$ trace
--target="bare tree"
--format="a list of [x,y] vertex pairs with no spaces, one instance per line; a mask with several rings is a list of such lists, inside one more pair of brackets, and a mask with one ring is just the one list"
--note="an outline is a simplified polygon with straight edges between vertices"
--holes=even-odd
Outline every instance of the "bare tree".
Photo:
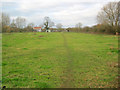
[[16,27],[16,23],[14,19],[13,19],[10,25],[12,27]]
[[2,26],[9,26],[10,24],[10,16],[6,13],[3,12],[2,15]]
[[49,24],[49,28],[50,27],[54,26],[54,22],[50,22]]
[[118,26],[120,21],[119,20],[119,16],[120,12],[119,9],[120,8],[118,4],[120,3],[117,2],[111,2],[107,4],[101,9],[102,10],[98,13],[97,17],[97,20],[99,24],[102,24],[112,26],[116,33],[117,31],[118,33]]
[[62,24],[60,23],[59,23],[55,26],[59,29],[63,28],[62,27]]
[[80,22],[77,24],[76,25],[77,28],[81,28],[82,24]]
[[77,23],[75,27],[77,28],[77,33],[79,31],[82,25],[83,24],[79,22],[78,25]]
[[54,24],[50,19],[49,17],[44,17],[44,25],[46,30],[47,30],[51,27],[55,25]]
[[26,19],[21,17],[17,17],[16,20],[16,24],[17,28],[24,28],[26,25]]
[[0,30],[1,32],[5,32],[10,31],[10,26],[9,28],[10,22],[10,18],[9,14],[2,12],[1,18],[1,22],[2,30]]

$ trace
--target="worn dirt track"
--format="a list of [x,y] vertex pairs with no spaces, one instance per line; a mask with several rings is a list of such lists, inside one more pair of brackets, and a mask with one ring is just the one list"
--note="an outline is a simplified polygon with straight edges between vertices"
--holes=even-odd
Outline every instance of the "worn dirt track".
[[64,71],[64,75],[62,79],[63,81],[62,86],[61,84],[61,88],[74,88],[74,82],[73,84],[74,79],[73,74],[73,57],[71,55],[71,50],[69,49],[67,39],[65,35],[63,34],[65,33],[61,33],[62,36],[64,40],[64,46],[66,50],[67,54],[67,61],[66,59],[67,65]]

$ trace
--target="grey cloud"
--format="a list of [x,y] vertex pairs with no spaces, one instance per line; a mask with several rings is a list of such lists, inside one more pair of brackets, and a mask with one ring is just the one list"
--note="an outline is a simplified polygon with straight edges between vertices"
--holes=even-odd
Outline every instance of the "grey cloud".
[[96,24],[96,16],[98,12],[104,4],[108,3],[110,1],[116,1],[114,0],[83,0],[85,1],[77,0],[28,0],[30,1],[24,0],[4,0],[3,5],[3,10],[9,13],[14,17],[19,16],[25,16],[28,20],[28,22],[33,22],[39,25],[41,22],[42,24],[42,19],[46,16],[48,16],[53,19],[54,22],[57,23],[61,23],[65,26],[73,26],[77,23],[79,22],[83,23],[84,26],[89,25],[89,26],[92,25]]

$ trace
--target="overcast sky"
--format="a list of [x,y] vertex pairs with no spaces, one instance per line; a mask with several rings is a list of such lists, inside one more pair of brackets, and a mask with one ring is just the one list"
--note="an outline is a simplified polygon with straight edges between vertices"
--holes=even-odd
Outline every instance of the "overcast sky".
[[12,17],[10,18],[15,18],[19,16],[23,17],[27,19],[27,23],[33,22],[34,23],[37,25],[41,24],[43,22],[43,18],[46,16],[50,17],[52,21],[56,24],[58,23],[62,23],[64,27],[74,27],[77,23],[81,22],[83,26],[91,26],[96,24],[97,23],[96,18],[97,14],[103,6],[109,2],[116,1],[120,1],[120,0],[2,0],[2,11],[5,12],[10,13],[8,14]]

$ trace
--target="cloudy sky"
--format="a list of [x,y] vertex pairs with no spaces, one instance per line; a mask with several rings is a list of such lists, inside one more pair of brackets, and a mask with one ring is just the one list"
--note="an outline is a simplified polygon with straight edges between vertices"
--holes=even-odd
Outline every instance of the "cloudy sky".
[[120,1],[120,0],[2,0],[2,11],[5,12],[9,13],[12,19],[17,17],[19,16],[23,17],[27,19],[27,23],[33,22],[34,23],[37,25],[41,24],[43,22],[43,18],[46,16],[50,17],[51,19],[55,24],[60,23],[65,27],[74,27],[77,23],[81,22],[83,26],[91,26],[96,24],[97,23],[96,18],[97,14],[103,6],[109,2],[116,1]]

